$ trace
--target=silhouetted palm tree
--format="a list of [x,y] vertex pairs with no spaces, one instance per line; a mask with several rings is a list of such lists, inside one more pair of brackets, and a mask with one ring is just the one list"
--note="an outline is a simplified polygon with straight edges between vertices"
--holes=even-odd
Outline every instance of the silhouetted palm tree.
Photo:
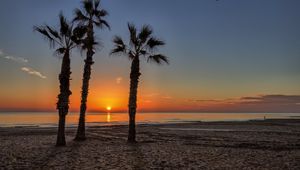
[[69,106],[69,96],[72,94],[70,90],[70,77],[71,73],[70,68],[70,53],[71,49],[75,48],[81,41],[80,39],[84,36],[85,32],[85,28],[81,27],[74,28],[65,18],[62,14],[59,15],[60,25],[60,29],[56,31],[56,29],[47,25],[39,26],[34,28],[34,30],[39,32],[44,36],[46,40],[48,40],[50,44],[50,48],[56,48],[55,53],[63,56],[62,60],[61,71],[59,75],[60,88],[60,92],[58,96],[57,106],[56,106],[59,112],[59,119],[58,132],[57,137],[56,146],[63,146],[66,144],[65,139],[65,118],[68,112]]
[[136,27],[132,24],[128,24],[128,28],[130,33],[130,40],[128,45],[125,44],[121,37],[115,36],[113,40],[115,46],[111,53],[112,54],[120,53],[128,56],[130,60],[132,60],[131,66],[130,81],[130,90],[128,107],[129,115],[129,120],[128,143],[132,143],[136,142],[135,135],[136,137],[135,123],[135,119],[137,104],[137,93],[139,78],[141,74],[140,71],[140,56],[146,57],[148,62],[154,62],[158,64],[162,64],[164,62],[168,64],[169,63],[167,57],[161,54],[155,54],[157,47],[165,45],[163,41],[156,38],[152,36],[152,29],[147,25],[143,26],[138,34]]
[[75,9],[75,17],[73,21],[78,23],[78,24],[87,28],[87,34],[86,38],[83,43],[82,48],[83,50],[87,50],[84,68],[83,79],[82,84],[81,101],[79,121],[77,132],[75,140],[85,140],[85,115],[87,106],[86,106],[88,94],[89,82],[91,74],[91,66],[94,62],[92,57],[94,54],[94,47],[97,43],[94,36],[94,25],[102,29],[102,28],[106,27],[110,29],[109,25],[103,18],[108,15],[107,11],[103,9],[100,9],[100,0],[82,0],[83,8],[82,10],[78,9]]

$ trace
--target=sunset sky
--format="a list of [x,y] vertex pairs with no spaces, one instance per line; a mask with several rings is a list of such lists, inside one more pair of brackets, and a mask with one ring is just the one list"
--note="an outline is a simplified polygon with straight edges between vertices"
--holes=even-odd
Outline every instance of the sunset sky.
[[[94,56],[95,63],[92,67],[92,76],[88,101],[88,111],[104,111],[107,106],[111,106],[113,112],[125,112],[127,108],[129,85],[130,62],[126,56],[108,56],[113,46],[112,39],[113,35],[119,35],[128,40],[127,22],[132,22],[139,27],[143,24],[150,24],[154,30],[154,35],[166,41],[166,46],[159,51],[170,58],[170,65],[157,65],[143,61],[141,65],[142,74],[138,94],[138,110],[146,112],[257,112],[300,112],[300,0],[294,0],[200,0],[101,0],[102,7],[110,13],[107,19],[111,26],[111,31],[105,29],[96,31],[97,36],[102,45]],[[75,7],[80,7],[80,0],[1,0],[0,11],[0,111],[55,111],[55,105],[59,87],[58,78],[62,59],[53,55],[53,49],[49,49],[49,44],[37,33],[33,32],[33,25],[47,24],[58,27],[58,15],[61,10],[71,21]],[[71,58],[72,79],[71,84],[71,110],[76,111],[79,107],[82,76],[85,53],[81,54],[79,50],[73,50]]]

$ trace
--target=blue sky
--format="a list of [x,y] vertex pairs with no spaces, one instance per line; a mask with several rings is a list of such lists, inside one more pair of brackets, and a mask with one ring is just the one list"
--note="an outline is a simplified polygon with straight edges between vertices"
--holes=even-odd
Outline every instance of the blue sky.
[[[141,94],[157,93],[169,96],[179,101],[194,99],[217,99],[236,98],[250,96],[279,94],[288,95],[300,95],[300,9],[300,1],[296,0],[218,0],[190,0],[186,1],[178,0],[102,0],[102,5],[110,14],[107,19],[112,27],[111,31],[105,30],[96,31],[97,35],[103,46],[99,48],[99,52],[95,55],[94,78],[108,83],[118,77],[122,77],[125,83],[128,79],[128,71],[130,64],[125,57],[109,57],[109,52],[112,47],[112,37],[117,34],[127,39],[127,22],[134,22],[138,27],[144,24],[150,24],[153,28],[156,36],[166,41],[167,45],[160,51],[170,57],[171,65],[167,66],[159,66],[143,64],[143,73]],[[42,91],[49,89],[57,90],[57,75],[59,71],[60,61],[57,57],[53,57],[53,50],[48,49],[48,44],[36,33],[32,31],[33,26],[42,24],[57,25],[58,15],[61,10],[71,20],[74,8],[81,6],[78,0],[46,0],[42,1],[30,0],[2,0],[0,7],[0,48],[3,54],[0,59],[0,78],[6,80],[0,84],[6,92],[2,91],[1,100],[15,92],[24,93],[24,98],[29,97],[25,93],[32,88],[36,89],[33,93],[40,97]],[[73,78],[75,91],[79,92],[81,77],[83,56],[76,50],[72,53]],[[8,60],[5,56],[21,57],[27,59],[27,64]],[[23,67],[30,68],[46,77],[25,74]],[[20,101],[25,100],[19,96],[16,100]]]

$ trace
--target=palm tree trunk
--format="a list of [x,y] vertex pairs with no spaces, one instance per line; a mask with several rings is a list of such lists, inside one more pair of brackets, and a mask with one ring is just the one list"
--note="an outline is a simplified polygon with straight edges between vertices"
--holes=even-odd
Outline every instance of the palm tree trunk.
[[83,77],[83,81],[81,99],[80,114],[79,118],[79,122],[77,132],[75,139],[76,140],[84,140],[86,139],[85,134],[85,121],[86,105],[88,94],[89,83],[91,72],[91,66],[93,63],[92,56],[92,52],[91,54],[88,50],[87,55],[88,56],[85,62]]
[[61,68],[61,72],[59,76],[60,86],[60,93],[58,96],[57,108],[59,111],[59,120],[57,137],[56,146],[62,146],[66,145],[65,136],[65,118],[68,113],[69,105],[69,96],[72,94],[70,90],[70,77],[71,73],[70,68],[70,61],[69,52],[67,49],[64,54]]
[[79,141],[84,140],[86,139],[85,132],[85,118],[86,110],[87,106],[86,106],[88,95],[89,86],[89,82],[91,75],[91,67],[94,62],[92,57],[94,53],[93,48],[94,39],[93,36],[93,27],[92,23],[90,23],[88,29],[88,40],[89,40],[87,52],[87,57],[85,61],[84,69],[82,86],[81,99],[80,113],[78,126],[77,133],[75,139]]
[[64,114],[60,113],[59,118],[59,124],[57,137],[56,146],[64,146],[66,145],[65,136],[65,118],[66,116]]
[[139,59],[137,55],[133,60],[132,63],[131,67],[130,80],[130,89],[128,109],[129,111],[129,125],[128,138],[128,142],[131,143],[135,143],[136,141],[136,132],[135,123],[135,119],[137,104],[137,91],[138,87],[139,77],[141,75],[139,65]]

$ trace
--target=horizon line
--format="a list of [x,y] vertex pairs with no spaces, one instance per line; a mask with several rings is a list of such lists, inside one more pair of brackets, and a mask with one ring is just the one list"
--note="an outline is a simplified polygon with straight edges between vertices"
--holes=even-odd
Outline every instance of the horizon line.
[[[162,110],[158,110],[154,111],[138,111],[138,113],[299,113],[300,115],[300,112],[280,112],[282,111],[275,112],[273,111],[274,112],[259,111],[255,112],[241,111],[199,111],[201,110],[197,111],[181,110],[176,111],[168,110],[170,111]],[[7,113],[18,112],[56,112],[58,111],[50,110],[0,110],[0,113],[9,112]],[[120,111],[122,110],[116,111],[104,111],[90,110],[92,111],[87,111],[87,113],[128,113],[128,111]],[[80,112],[78,111],[69,111],[69,113]]]

